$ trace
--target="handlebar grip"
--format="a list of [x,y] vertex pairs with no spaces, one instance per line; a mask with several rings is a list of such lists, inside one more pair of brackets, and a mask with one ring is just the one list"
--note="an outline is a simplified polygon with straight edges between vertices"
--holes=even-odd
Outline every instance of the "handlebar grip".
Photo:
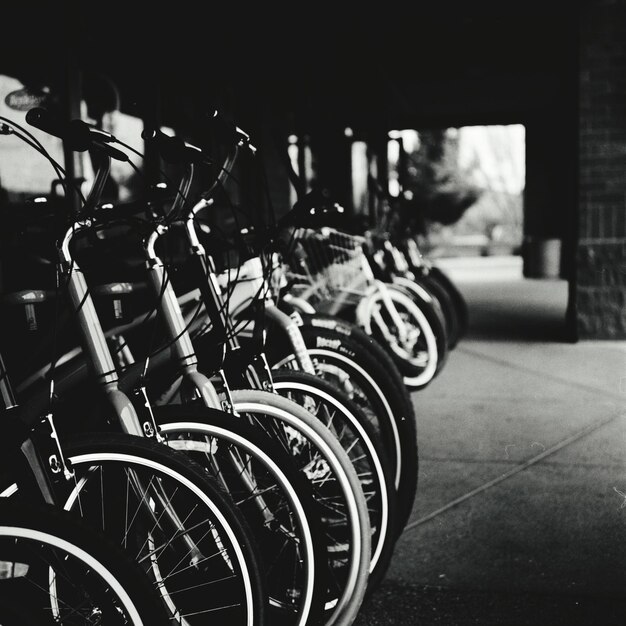
[[32,126],[49,134],[64,140],[67,133],[67,124],[61,122],[57,119],[46,109],[39,107],[35,107],[35,108],[28,110],[25,117],[26,122]]
[[67,125],[67,129],[65,139],[69,148],[75,151],[85,152],[92,143],[92,138],[90,128],[86,123],[79,119],[73,119]]
[[83,152],[92,147],[107,155],[112,159],[123,162],[128,162],[130,157],[124,152],[115,148],[106,142],[116,140],[110,133],[93,127],[79,119],[74,119],[69,122],[65,138],[69,148],[75,151]]
[[57,137],[65,141],[70,149],[76,151],[86,151],[91,143],[91,133],[88,125],[82,121],[78,119],[73,120],[69,122],[61,121],[44,108],[36,107],[27,112],[25,118],[29,124],[49,134]]
[[[116,141],[115,137],[111,134],[103,130],[94,127],[79,119],[74,119],[69,122],[66,138],[71,149],[78,151],[86,151],[92,144],[102,148],[105,143]],[[124,154],[117,150],[113,150],[119,155]],[[128,160],[122,158],[117,160]],[[116,158],[112,154],[112,158]]]
[[25,118],[28,123],[33,126],[65,141],[71,150],[83,152],[93,146],[108,154],[112,158],[122,161],[128,161],[128,157],[125,153],[110,146],[106,142],[116,140],[110,133],[92,127],[80,119],[74,119],[69,122],[63,122],[54,117],[49,111],[40,107],[36,107],[27,112]]

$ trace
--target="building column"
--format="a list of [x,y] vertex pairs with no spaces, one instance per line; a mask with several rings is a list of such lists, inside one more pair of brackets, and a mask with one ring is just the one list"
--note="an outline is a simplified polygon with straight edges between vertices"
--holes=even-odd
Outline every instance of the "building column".
[[578,334],[582,338],[626,338],[626,0],[587,0],[581,10],[580,32],[579,135],[579,235],[576,256],[577,271],[576,312]]

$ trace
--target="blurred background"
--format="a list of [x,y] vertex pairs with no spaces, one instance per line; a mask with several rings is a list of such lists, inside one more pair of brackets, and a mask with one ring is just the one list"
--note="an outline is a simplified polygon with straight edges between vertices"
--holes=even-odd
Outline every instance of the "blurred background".
[[[417,3],[410,8],[352,6],[341,12],[311,7],[298,13],[268,8],[209,7],[207,14],[190,2],[162,8],[139,8],[108,1],[97,7],[49,5],[7,8],[0,74],[0,114],[20,122],[28,108],[42,102],[69,118],[79,116],[109,130],[142,151],[139,135],[145,123],[156,124],[206,145],[213,139],[202,131],[202,120],[216,110],[249,132],[260,147],[262,165],[242,165],[232,199],[256,221],[287,212],[300,192],[317,188],[343,205],[355,230],[383,223],[415,233],[424,252],[437,259],[507,257],[523,278],[565,281],[560,338],[571,341],[586,337],[625,337],[624,288],[626,221],[624,217],[626,124],[624,120],[626,8],[619,0],[584,0],[564,8],[529,2],[505,6],[483,0],[470,5]],[[23,194],[47,190],[48,181],[26,148],[5,137],[0,146],[0,186],[6,201],[18,201]],[[126,166],[115,166],[109,197],[123,201],[135,195],[143,182]],[[74,177],[90,178],[90,155],[73,156],[47,136],[42,141],[69,162]],[[151,151],[136,163],[150,178],[162,165]],[[296,190],[286,174],[289,165],[298,173],[302,189]]]

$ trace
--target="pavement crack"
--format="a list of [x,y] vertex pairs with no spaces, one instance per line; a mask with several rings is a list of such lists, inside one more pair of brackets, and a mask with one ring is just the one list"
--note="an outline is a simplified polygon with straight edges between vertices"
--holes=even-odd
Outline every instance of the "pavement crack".
[[618,493],[623,499],[623,500],[619,508],[620,508],[620,510],[625,508],[626,506],[626,493],[624,493],[615,487],[613,487],[614,491]]
[[431,520],[453,508],[479,494],[536,464],[549,456],[554,454],[562,449],[621,417],[625,417],[625,414],[620,413],[595,422],[576,432],[510,470],[470,491],[458,497],[432,512],[406,525],[403,531],[403,534]]
[[[469,464],[494,465],[519,465],[520,459],[485,458],[453,457],[454,456],[446,457],[420,455],[420,463],[446,463]],[[626,462],[597,463],[585,462],[578,462],[549,461],[541,465],[546,466],[554,467],[569,466],[574,466],[584,468],[609,468],[622,469],[626,468]]]

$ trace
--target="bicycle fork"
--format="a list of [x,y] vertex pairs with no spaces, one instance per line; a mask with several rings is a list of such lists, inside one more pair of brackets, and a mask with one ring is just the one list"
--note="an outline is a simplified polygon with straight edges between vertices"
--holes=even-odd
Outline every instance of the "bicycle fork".
[[[118,375],[101,325],[83,275],[71,256],[69,248],[72,237],[78,232],[91,226],[91,221],[75,223],[67,232],[59,249],[60,261],[68,276],[67,287],[71,303],[76,314],[80,330],[83,336],[88,360],[90,361],[99,385],[109,400],[123,430],[126,434],[144,437],[150,432],[158,433],[157,425],[152,420],[141,425],[139,417],[129,397],[118,389]],[[182,536],[193,559],[202,559],[202,553],[193,540],[186,533],[182,522],[164,494],[155,492],[156,498],[163,510],[165,518],[178,534]],[[138,487],[143,495],[148,493],[138,480]],[[145,506],[148,499],[141,498]]]
[[[228,405],[232,413],[232,400],[226,384],[228,399],[226,404],[222,404],[211,380],[197,369],[197,357],[176,294],[168,277],[163,263],[156,253],[155,246],[158,238],[167,232],[167,227],[160,225],[150,235],[144,247],[153,292],[159,296],[159,311],[164,321],[169,340],[171,340],[173,353],[182,365],[183,380],[194,390],[204,405],[210,408],[223,409]],[[230,461],[246,487],[254,494],[258,488],[244,461],[232,451],[229,452]],[[275,519],[262,495],[256,493],[253,498],[266,525],[270,525]],[[227,486],[215,458],[211,459],[225,487]],[[197,250],[192,249],[192,253],[196,253],[200,259],[204,258],[204,251],[201,247]],[[217,284],[210,283],[213,288],[217,290]]]

